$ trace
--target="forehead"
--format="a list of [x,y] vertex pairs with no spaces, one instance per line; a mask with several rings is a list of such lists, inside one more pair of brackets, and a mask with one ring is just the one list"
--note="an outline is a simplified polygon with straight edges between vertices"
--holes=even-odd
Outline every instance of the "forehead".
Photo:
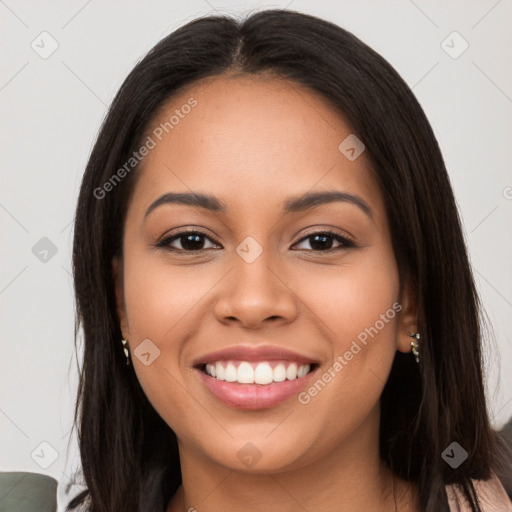
[[173,96],[160,110],[147,128],[146,136],[154,140],[154,146],[142,160],[132,203],[141,208],[147,207],[158,195],[172,191],[203,192],[218,196],[233,210],[238,210],[245,205],[268,205],[273,202],[282,206],[283,198],[311,191],[336,189],[364,195],[371,204],[380,202],[379,192],[365,152],[352,162],[339,150],[339,144],[353,133],[347,118],[319,94],[302,85],[282,79],[256,75],[235,77],[221,76],[207,79],[189,86]]

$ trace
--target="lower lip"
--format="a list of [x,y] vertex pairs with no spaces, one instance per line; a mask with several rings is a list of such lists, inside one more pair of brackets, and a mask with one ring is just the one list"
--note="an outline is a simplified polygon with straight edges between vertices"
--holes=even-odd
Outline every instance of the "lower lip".
[[277,405],[298,394],[304,387],[308,385],[312,375],[317,372],[315,368],[303,377],[292,380],[286,380],[282,382],[274,382],[266,385],[252,384],[242,384],[235,382],[222,381],[208,375],[200,369],[197,369],[203,382],[213,395],[226,404],[233,407],[248,409],[256,409],[269,408]]

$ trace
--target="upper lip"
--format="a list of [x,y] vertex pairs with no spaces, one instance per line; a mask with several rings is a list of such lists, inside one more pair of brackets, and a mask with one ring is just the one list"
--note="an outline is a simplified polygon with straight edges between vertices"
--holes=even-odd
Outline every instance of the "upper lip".
[[237,345],[220,350],[208,353],[198,358],[193,362],[193,366],[199,366],[221,360],[262,361],[279,360],[287,360],[303,364],[317,364],[317,362],[311,358],[278,346],[265,345],[260,346]]

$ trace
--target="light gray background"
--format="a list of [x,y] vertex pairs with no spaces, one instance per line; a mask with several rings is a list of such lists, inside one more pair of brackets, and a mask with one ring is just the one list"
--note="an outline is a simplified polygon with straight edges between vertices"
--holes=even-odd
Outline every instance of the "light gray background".
[[[277,3],[212,1],[125,1],[73,0],[48,2],[0,0],[0,47],[2,51],[0,82],[1,147],[2,169],[0,193],[1,242],[0,309],[2,331],[0,429],[0,470],[44,472],[65,483],[77,463],[75,438],[66,453],[77,383],[73,338],[74,307],[71,274],[72,221],[80,182],[93,141],[111,99],[134,64],[160,39],[189,20],[214,11],[236,13],[267,7],[285,7],[326,18],[349,30],[384,56],[410,85],[427,114],[441,145],[461,212],[479,290],[494,330],[497,344],[486,343],[488,396],[494,425],[499,428],[512,414],[512,174],[509,167],[512,160],[512,0],[434,1],[419,0],[381,1],[286,1]],[[450,57],[440,44],[455,30],[469,43],[469,48],[457,58]],[[31,250],[45,236],[55,244],[58,252],[43,263]],[[49,40],[38,36],[46,30],[60,46],[45,60],[30,47],[32,42],[49,49]],[[452,38],[445,42],[457,51],[462,43]],[[63,484],[59,488],[60,511],[64,495]]]

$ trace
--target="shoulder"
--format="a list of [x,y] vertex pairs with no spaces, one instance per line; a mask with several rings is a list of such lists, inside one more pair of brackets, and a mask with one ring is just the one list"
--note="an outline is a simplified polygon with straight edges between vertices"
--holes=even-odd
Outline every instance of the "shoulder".
[[[488,481],[478,480],[472,480],[477,494],[480,501],[483,512],[512,512],[512,503],[503,486],[498,478],[494,477]],[[445,485],[450,508],[450,512],[471,512],[459,489],[454,485]]]

